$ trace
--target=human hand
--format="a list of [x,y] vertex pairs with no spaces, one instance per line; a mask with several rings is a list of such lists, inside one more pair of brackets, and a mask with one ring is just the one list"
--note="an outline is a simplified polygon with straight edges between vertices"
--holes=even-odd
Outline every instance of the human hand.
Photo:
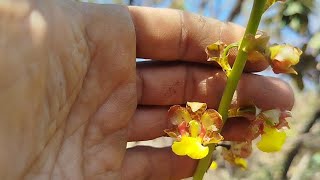
[[[219,69],[207,64],[204,50],[206,46],[219,39],[227,43],[239,40],[243,32],[242,28],[232,24],[224,24],[218,21],[174,10],[144,8],[132,7],[128,9],[122,6],[85,4],[68,1],[29,1],[16,2],[4,1],[0,2],[0,124],[0,179],[178,179],[192,175],[197,162],[186,157],[175,156],[169,148],[136,147],[126,150],[127,141],[149,140],[164,135],[163,130],[169,126],[166,117],[168,106],[175,104],[183,104],[187,101],[199,101],[208,103],[210,108],[217,108],[226,80],[224,73]],[[245,105],[253,103],[263,109],[291,109],[293,104],[293,94],[288,85],[277,79],[259,76],[248,73],[243,75],[238,90],[238,100],[240,104]],[[243,119],[228,121],[224,133],[225,138],[231,140],[242,140],[249,122]],[[247,64],[247,72],[264,70],[267,64]],[[136,63],[136,57],[158,60],[145,63]]]

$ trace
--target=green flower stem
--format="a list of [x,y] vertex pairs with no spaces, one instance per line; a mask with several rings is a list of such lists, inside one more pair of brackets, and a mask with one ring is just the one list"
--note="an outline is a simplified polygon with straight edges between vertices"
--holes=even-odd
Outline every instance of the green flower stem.
[[[239,42],[237,42],[235,43],[229,44],[229,45],[225,47],[223,51],[222,58],[223,59],[222,62],[226,62],[229,66],[230,67],[229,63],[228,62],[228,56],[229,52],[232,48],[237,47],[239,46]],[[229,77],[231,71],[231,67],[230,69],[225,70],[227,77]]]
[[235,42],[235,43],[230,44],[227,46],[225,48],[222,55],[223,58],[227,58],[229,52],[232,48],[237,47],[239,46],[239,42]]
[[[228,110],[232,100],[233,95],[235,91],[243,70],[248,56],[247,52],[244,51],[250,42],[245,38],[243,38],[242,42],[241,40],[239,51],[236,59],[227,81],[227,82],[219,107],[218,111],[222,116],[224,123],[226,122],[228,114]],[[253,6],[248,23],[244,36],[245,37],[249,35],[255,35],[257,31],[261,19],[262,13],[263,15],[265,5],[267,0],[254,0]],[[212,152],[215,150],[216,144],[211,144],[207,146],[209,147],[209,152],[207,156],[199,161],[198,165],[193,177],[193,180],[202,180],[205,173],[210,165],[211,161]]]

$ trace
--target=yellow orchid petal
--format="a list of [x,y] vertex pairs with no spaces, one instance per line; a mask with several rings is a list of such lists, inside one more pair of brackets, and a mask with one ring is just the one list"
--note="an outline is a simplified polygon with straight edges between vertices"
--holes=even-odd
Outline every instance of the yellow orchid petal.
[[236,157],[234,160],[235,165],[239,166],[240,167],[244,170],[246,170],[248,166],[247,163],[247,161],[243,158]]
[[199,122],[194,120],[193,120],[189,122],[189,131],[191,135],[191,137],[197,137],[199,134],[201,130],[201,126]]
[[210,164],[210,169],[213,170],[217,169],[218,165],[216,161],[212,161],[211,166]]
[[182,156],[187,155],[188,151],[188,146],[189,148],[190,144],[188,137],[184,136],[182,137],[180,142],[177,142],[175,141],[172,146],[172,151],[176,154],[180,156]]
[[285,143],[286,137],[286,133],[275,128],[271,128],[270,126],[265,126],[264,131],[265,133],[261,135],[261,139],[257,144],[257,146],[261,151],[266,152],[274,152],[279,151],[281,150],[284,143]]
[[193,159],[201,159],[205,157],[208,153],[209,152],[209,148],[206,146],[202,146],[200,138],[196,138],[192,137],[183,136],[180,142],[174,142],[172,146],[172,149],[174,153],[181,156],[186,155]]
[[182,123],[183,121],[187,123],[192,120],[190,115],[186,108],[182,107],[178,105],[171,106],[168,112],[168,118],[171,122],[174,125],[178,125]]
[[190,158],[195,159],[201,159],[207,156],[208,152],[209,152],[209,148],[206,146],[204,146],[200,143],[202,142],[198,142],[194,144],[193,145],[192,149],[191,147],[189,153],[187,154]]

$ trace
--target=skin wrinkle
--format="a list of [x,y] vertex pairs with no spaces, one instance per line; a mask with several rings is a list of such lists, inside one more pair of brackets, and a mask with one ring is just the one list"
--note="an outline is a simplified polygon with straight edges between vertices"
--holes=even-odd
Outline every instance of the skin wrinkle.
[[[142,146],[135,146],[135,147],[127,149],[126,160],[124,161],[129,161],[136,160],[135,157],[140,157],[138,162],[135,161],[135,163],[142,167],[141,168],[141,169],[144,173],[145,174],[141,173],[135,174],[137,173],[130,174],[126,174],[126,172],[121,173],[122,175],[123,173],[126,178],[127,179],[121,178],[124,180],[130,179],[129,180],[143,179],[149,180],[151,176],[152,178],[152,172],[153,168],[151,167],[152,163],[153,162],[149,159],[152,155],[153,154],[149,155],[150,147]],[[122,169],[122,171],[126,171],[128,167],[126,167]],[[132,154],[134,153],[137,155],[133,157]],[[147,150],[143,153],[141,152],[144,150]],[[133,175],[133,177],[129,176],[127,175]],[[132,168],[136,168],[138,166],[136,166]]]
[[[84,123],[79,124],[79,126],[75,128],[74,129],[71,133],[67,133],[69,134],[65,137],[63,138],[66,139],[67,139],[75,134],[81,127],[87,123],[87,121],[82,122]],[[84,85],[84,81],[85,83],[88,76],[86,75],[85,74],[85,78],[83,79],[82,88]],[[79,98],[80,94],[80,92],[77,96],[77,100]],[[90,64],[88,69],[90,69],[91,63]],[[90,115],[88,119],[89,120],[90,119]],[[87,73],[86,74],[89,72],[87,70]],[[77,101],[76,99],[75,103]]]
[[[169,180],[172,180],[173,178],[173,174],[174,168],[173,167],[173,163],[169,163],[170,165],[169,171],[170,169],[169,176]],[[170,161],[171,162],[175,162],[173,161],[174,157],[174,154],[172,153],[170,153],[170,159],[169,157]]]
[[[72,103],[67,103],[70,102],[70,99],[75,99],[75,96],[73,95],[72,94],[74,94],[75,90],[79,89],[79,84],[82,84],[82,79],[84,79],[80,77],[76,82],[74,88],[72,88],[71,93],[71,96],[68,96],[68,97],[64,102],[63,101],[59,107],[59,111],[55,114],[61,114],[55,117],[50,119],[54,122],[56,122],[60,119],[62,119],[61,116],[62,115],[66,114],[64,113],[60,113],[63,112],[66,108],[70,107],[68,105],[74,104]],[[43,154],[44,151],[45,153],[44,149],[46,149],[48,145],[55,136],[56,132],[57,132],[56,130],[60,128],[63,124],[64,123],[58,123],[58,124],[54,126],[56,127],[54,131],[48,135],[49,139],[48,139],[40,152],[34,159],[31,163],[32,164],[36,163]],[[25,176],[29,169],[26,169],[22,176]],[[63,77],[66,77],[65,69],[64,71],[63,69],[64,74]],[[31,164],[30,168],[34,167]],[[58,62],[60,62],[59,60]]]
[[[136,103],[137,105],[135,98],[136,100],[135,96],[134,99],[132,95],[129,99],[126,99],[127,103],[129,102],[133,103],[131,104],[136,106]],[[123,128],[130,122],[130,118],[127,118],[127,121],[122,121],[123,124],[118,125],[118,128]],[[112,129],[108,128],[110,129],[107,129],[108,131],[107,135],[106,133],[106,129],[101,130],[103,131],[103,134],[104,136],[109,135],[108,133],[113,133]],[[114,93],[115,91],[116,93],[116,89],[126,89],[129,87],[121,88],[121,86],[116,88],[115,89]],[[109,100],[106,99],[104,102],[106,102],[103,104],[107,104]],[[105,122],[104,125],[108,124],[109,126],[109,122],[107,121],[103,121]],[[97,112],[99,112],[101,108],[105,107],[102,105]],[[110,97],[109,95],[109,98],[112,97],[113,94],[112,93]],[[102,128],[107,126],[100,126]],[[134,86],[136,85],[134,84],[130,84]],[[95,114],[97,114],[96,112]]]
[[[96,59],[97,53],[97,46],[93,42],[90,37],[91,37],[88,33],[88,27],[89,27],[91,26],[86,26],[84,33],[86,41],[87,46],[89,49],[90,54],[90,58],[91,60]],[[90,64],[89,62],[88,67]]]
[[[104,146],[106,145],[105,142],[106,138],[102,138],[101,140],[96,142],[90,146],[86,147],[88,150],[86,151],[95,151],[93,152],[88,152],[86,153],[93,154],[91,153],[96,154],[100,153],[105,150],[106,147]],[[104,174],[111,172],[109,171],[113,172],[120,169],[121,168],[123,159],[122,159],[117,162],[121,162],[119,166],[111,166],[115,163],[109,162],[112,164],[104,165],[111,168],[102,168],[100,172],[95,173],[97,174],[91,175],[91,177],[98,176]],[[126,129],[127,128],[122,128],[108,135],[116,135],[120,133],[120,134],[125,133]],[[111,148],[113,147],[112,144],[108,143],[109,148]],[[107,159],[111,159],[113,158],[109,158]],[[110,142],[110,141],[111,140],[107,141]],[[109,161],[104,161],[107,162]],[[105,158],[104,156],[103,158]]]
[[[200,46],[205,47],[208,45],[212,43],[212,39],[210,39],[206,36],[204,35],[206,34],[201,34],[200,38],[199,36],[198,38],[201,43]],[[199,15],[198,18],[199,18],[198,21],[201,22],[200,31],[204,31],[208,28],[206,28],[208,23],[208,20],[203,16]],[[207,62],[205,63],[209,63],[211,62]],[[222,23],[217,23],[220,24]],[[207,56],[206,59],[207,61]]]
[[[84,123],[79,126],[81,127],[75,128],[74,132],[73,132],[69,137],[74,134],[74,133],[78,131],[78,129],[82,128],[84,124],[85,126],[87,123],[87,121],[84,122]],[[91,58],[95,58],[95,51],[96,52],[99,52],[96,50],[100,48],[96,48],[94,52],[93,50],[93,54],[91,54]],[[86,43],[91,44],[91,45],[88,47],[92,49],[92,45],[93,43],[88,42]],[[82,140],[81,146],[83,146],[83,142],[85,139],[86,138],[81,138]],[[87,28],[86,31],[86,35],[88,35],[87,32]],[[84,149],[85,148],[81,148],[82,150],[83,151]],[[83,165],[81,168],[84,169]],[[86,81],[86,78],[83,80]],[[90,63],[90,65],[91,66],[92,63]],[[86,75],[88,73],[87,71]],[[89,70],[90,68],[89,66]],[[107,96],[106,98],[108,98]],[[83,152],[81,153],[83,154]],[[89,40],[90,42],[90,39]],[[97,54],[99,53],[96,53]],[[86,76],[87,78],[87,75]],[[89,118],[90,120],[90,117]]]
[[[58,148],[59,150],[56,152],[53,164],[52,165],[53,168],[52,169],[49,175],[49,178],[52,179],[54,178],[54,173],[55,165],[58,164],[58,168],[61,169],[60,167],[60,163],[58,162],[57,164],[58,158],[60,156],[58,156],[62,147],[63,139],[65,133],[65,129],[64,127],[62,133],[61,138],[61,142],[58,144],[60,144]],[[63,176],[64,176],[63,172],[62,175]],[[66,124],[65,122],[64,126]]]
[[[118,131],[111,130],[110,128],[106,130],[104,126],[99,126],[101,127],[97,130],[100,131],[103,135],[103,137],[106,137],[111,135]],[[93,113],[98,116],[98,117],[92,117],[90,121],[94,124],[95,123],[100,123],[97,121],[102,121],[104,120],[95,119],[95,118],[99,118],[99,114],[98,113],[102,111],[103,111],[104,105],[102,105],[96,113]],[[124,121],[123,120],[123,124],[119,124],[118,123],[117,128],[125,128],[125,126],[129,123]],[[105,101],[104,99],[105,104],[108,104],[109,102],[110,101],[107,99],[113,98],[114,98],[112,93]],[[91,146],[91,145],[86,147],[87,151],[91,151],[89,150],[95,146],[96,145]],[[122,88],[118,86],[117,85],[116,89],[128,89],[126,88]],[[103,124],[108,124],[109,127],[109,125],[108,121],[104,121],[106,123]],[[120,82],[119,84],[126,84],[128,83],[124,83]],[[103,141],[106,139],[102,138],[101,141]],[[83,139],[89,140],[88,139],[87,137]],[[89,176],[96,176],[96,174],[92,175]],[[117,92],[119,91],[115,90],[113,91]],[[130,118],[126,118],[126,119],[130,120]],[[88,133],[86,133],[86,137],[87,135],[88,137]],[[89,156],[83,156],[86,157],[91,157]],[[120,119],[124,119],[125,118],[120,118]],[[111,166],[106,166],[109,167]],[[97,173],[100,174],[102,173]],[[132,97],[134,97],[133,95]],[[135,99],[137,98],[133,98]],[[137,100],[133,100],[135,101]],[[107,131],[107,135],[106,133]],[[124,137],[123,135],[122,137]],[[91,139],[90,141],[92,141]],[[98,144],[97,142],[96,144]]]
[[[84,125],[91,119],[91,116],[94,116],[97,111],[99,111],[99,109],[98,107],[96,111],[91,113],[91,115],[89,115],[88,120],[88,121],[84,121],[83,123],[79,124],[79,127],[74,129],[70,134],[70,135],[67,136],[66,139],[74,134],[79,129]],[[90,72],[88,71],[87,70],[85,77],[83,81],[84,82],[89,81],[87,80],[89,76],[91,78],[93,77],[91,76],[86,75]],[[100,101],[102,102],[98,105],[96,106],[99,107],[101,108],[102,104],[104,104],[105,101]],[[117,89],[118,86],[117,85],[112,89],[111,88],[110,92],[113,92],[113,90]],[[109,96],[108,96],[103,100],[107,100],[112,94],[109,94]],[[92,69],[91,70],[94,68],[90,68],[92,64],[93,63],[90,63],[88,69]],[[82,83],[82,88],[84,85],[84,83]],[[119,81],[118,85],[121,84]],[[77,96],[80,96],[80,92],[79,95]]]
[[[139,80],[138,82],[137,80],[137,89],[138,93],[137,91],[138,97],[138,102],[143,102],[143,99],[144,95],[143,97],[145,90],[144,92],[145,83],[144,83],[145,81],[143,75],[143,73],[140,73],[142,72],[137,70],[137,75],[139,76],[137,76]],[[140,89],[140,93],[139,91]]]
[[[150,128],[147,129],[151,130],[152,128],[152,133],[155,133],[155,131],[159,131],[164,135],[166,134],[162,131],[165,129],[169,129],[172,125],[170,121],[165,121],[165,123],[162,122],[163,119],[166,119],[166,114],[169,108],[170,107],[162,106],[144,106],[139,105],[138,109],[129,124],[128,133],[128,140],[126,141],[131,142],[141,140],[148,140],[140,137],[144,135],[139,133],[139,129],[132,127],[137,127],[141,124],[139,123],[144,123],[144,125],[148,125]],[[156,112],[152,114],[155,116],[154,121],[149,120],[144,121],[143,117],[144,119],[143,113],[151,111],[154,109],[158,109],[159,108],[161,109],[163,113],[160,113]],[[159,137],[154,135],[152,136],[151,134],[152,137],[148,139],[153,139]],[[157,130],[153,130],[155,126]],[[150,131],[148,134],[150,135]]]
[[188,30],[185,25],[185,21],[186,17],[184,16],[186,16],[185,12],[181,11],[179,11],[180,25],[180,30],[179,47],[179,52],[178,59],[184,59],[185,56],[187,51],[188,43]]
[[[63,128],[63,133],[62,137],[63,137],[61,141],[60,145],[58,149],[59,149],[56,156],[55,160],[53,164],[57,164],[57,161],[59,157],[60,151],[61,153],[61,149],[63,146],[63,140],[65,135],[66,129],[66,127]],[[62,124],[58,125],[56,129],[60,129],[61,129],[61,126],[65,124],[64,123],[60,123]],[[83,80],[82,82],[80,78],[78,82],[78,83],[75,84],[82,84],[83,86]],[[73,92],[75,91],[77,86],[71,91],[71,94],[75,94]],[[67,103],[65,103],[65,104],[62,109],[64,110],[64,108],[66,108]],[[70,99],[75,97],[74,96],[70,96],[69,100]],[[52,137],[53,139],[55,135],[53,133]],[[54,170],[52,170],[51,174],[53,174]],[[48,144],[47,142],[46,147]],[[55,134],[56,132],[56,131],[55,129]],[[47,141],[50,142],[50,141],[51,140]],[[38,155],[41,156],[41,155],[42,154]],[[65,101],[67,102],[69,101]],[[75,103],[75,100],[74,101]],[[59,162],[58,163],[59,165]]]
[[153,169],[157,168],[153,166],[151,166],[155,164],[153,163],[152,162],[152,156],[153,158],[152,154],[153,156],[152,150],[148,150],[146,154],[145,155],[146,158],[148,162],[147,164],[151,164],[148,169],[149,169],[148,172],[149,170],[148,176],[147,174],[146,179],[151,179],[152,176],[153,178],[153,173],[154,173]]

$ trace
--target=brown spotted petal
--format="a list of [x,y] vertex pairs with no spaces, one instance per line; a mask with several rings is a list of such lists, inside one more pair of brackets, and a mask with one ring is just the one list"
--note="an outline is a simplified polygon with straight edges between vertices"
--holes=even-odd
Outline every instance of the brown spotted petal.
[[[242,144],[241,142],[239,143],[235,143],[231,144],[231,148],[229,149],[224,148],[222,151],[222,154],[223,158],[231,164],[242,168],[243,170],[247,169],[247,162],[244,158],[248,157],[251,153],[252,149],[251,143]],[[242,151],[244,152],[241,152]]]
[[285,127],[289,129],[290,129],[289,123],[287,122],[286,118],[291,117],[292,117],[291,112],[289,111],[282,111],[280,116],[279,123],[275,126],[277,129],[281,129]]
[[209,109],[203,113],[200,120],[202,124],[207,131],[219,131],[222,127],[223,122],[222,119],[221,115],[215,110],[213,109]]
[[187,123],[191,121],[192,120],[190,115],[187,109],[178,105],[171,106],[168,112],[168,118],[170,122],[174,125],[178,125],[182,123],[182,122],[186,122]]
[[206,103],[192,102],[187,102],[186,107],[186,108],[189,113],[191,118],[194,120],[200,121],[202,114],[206,111],[207,107],[207,104]]
[[249,141],[251,141],[258,137],[259,135],[263,133],[264,124],[264,120],[262,119],[256,119],[256,120],[251,122],[250,126],[248,128],[248,132],[246,136],[246,140]]
[[220,142],[224,139],[222,135],[220,133],[213,131],[207,131],[204,137],[203,138],[203,145],[206,145],[214,143],[216,144]]
[[231,69],[231,67],[228,61],[228,58],[224,51],[225,51],[226,44],[221,41],[218,41],[212,44],[207,46],[205,50],[208,56],[208,61],[214,61],[219,64],[222,68],[227,74],[227,75],[230,73]]
[[175,139],[179,139],[180,137],[179,133],[177,129],[178,128],[172,128],[170,129],[165,129],[164,132],[170,137],[174,138]]
[[218,41],[212,44],[207,46],[205,50],[206,54],[207,52],[208,58],[214,59],[219,58],[221,58],[221,55],[223,51],[226,46],[226,44],[221,41]]
[[222,153],[221,153],[224,159],[225,160],[231,163],[232,162],[234,161],[234,154],[232,153],[233,152],[225,148],[223,148]]
[[244,107],[234,107],[229,109],[228,112],[228,116],[229,118],[236,117],[243,117],[251,121],[253,121],[255,120],[257,115],[260,114],[261,110],[255,106],[246,106]]
[[230,150],[235,156],[243,158],[246,158],[250,156],[252,152],[252,142],[250,141],[246,142],[233,142],[233,144],[231,146]]

